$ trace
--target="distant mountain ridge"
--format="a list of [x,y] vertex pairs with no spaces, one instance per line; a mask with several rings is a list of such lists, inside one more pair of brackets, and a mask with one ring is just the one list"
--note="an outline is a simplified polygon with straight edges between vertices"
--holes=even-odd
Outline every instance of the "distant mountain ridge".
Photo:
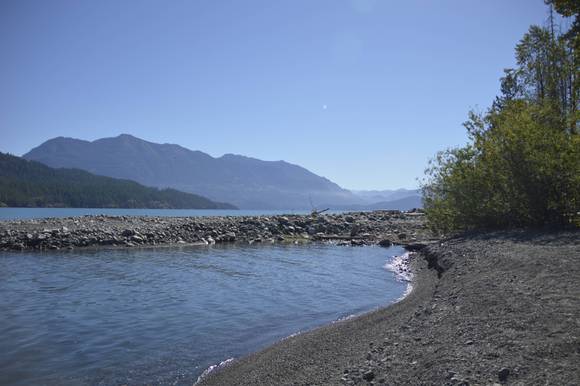
[[72,207],[95,208],[148,208],[171,209],[235,209],[233,205],[214,202],[204,197],[171,189],[161,190],[141,185],[133,181],[123,180],[102,176],[97,176],[85,171],[77,169],[54,169],[35,161],[31,161],[7,154],[0,153],[0,206],[23,207]]
[[229,202],[244,209],[308,209],[312,203],[330,202],[336,204],[350,204],[360,201],[355,195],[327,179],[319,176],[302,167],[282,161],[265,161],[239,155],[229,154],[216,158],[200,151],[193,151],[178,145],[152,143],[127,134],[123,134],[116,137],[99,139],[91,142],[77,139],[60,137],[49,140],[25,154],[23,158],[40,162],[55,168],[78,168],[100,175],[137,181],[143,185],[162,188],[171,188],[204,196],[216,201]]
[[368,204],[342,205],[327,205],[330,209],[339,210],[357,211],[374,210],[409,210],[415,208],[423,208],[422,196],[418,195],[412,195],[405,197],[387,201],[375,202]]
[[376,204],[404,199],[408,197],[414,197],[416,198],[422,196],[421,189],[403,189],[387,190],[351,190],[352,193],[368,204]]

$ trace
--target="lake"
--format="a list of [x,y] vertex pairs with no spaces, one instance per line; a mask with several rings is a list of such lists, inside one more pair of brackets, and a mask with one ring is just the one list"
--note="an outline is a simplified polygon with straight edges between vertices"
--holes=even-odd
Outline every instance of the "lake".
[[404,254],[403,248],[353,247],[316,244],[302,246],[292,245],[224,246],[145,249],[127,249],[34,253],[0,253],[0,385],[54,384],[59,385],[166,384],[191,385],[209,366],[256,351],[290,335],[392,303],[402,296],[408,286],[385,268],[393,256]]
[[[221,210],[199,209],[138,209],[84,208],[0,208],[0,220],[43,218],[50,218],[54,217],[58,218],[88,215],[131,216],[164,216],[177,217],[192,216],[196,217],[201,216],[247,216],[293,214],[309,214],[311,210]],[[325,213],[341,213],[344,211],[329,211]]]

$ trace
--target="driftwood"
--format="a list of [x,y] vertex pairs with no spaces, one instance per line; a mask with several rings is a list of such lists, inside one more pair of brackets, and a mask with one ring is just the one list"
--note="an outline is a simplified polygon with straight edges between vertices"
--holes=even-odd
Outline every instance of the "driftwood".
[[327,209],[319,210],[313,209],[311,212],[311,216],[314,217],[315,217],[329,210],[329,208],[325,208]]

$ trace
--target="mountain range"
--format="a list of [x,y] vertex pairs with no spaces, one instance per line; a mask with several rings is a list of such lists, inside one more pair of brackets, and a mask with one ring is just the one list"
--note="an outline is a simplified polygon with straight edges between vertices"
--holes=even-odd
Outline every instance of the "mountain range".
[[[94,174],[124,179],[129,179],[150,187],[169,188],[200,195],[216,201],[231,203],[243,209],[308,209],[322,205],[334,207],[352,205],[365,205],[383,201],[389,191],[372,194],[368,192],[352,192],[323,177],[319,176],[300,166],[283,161],[265,161],[240,155],[228,154],[216,158],[200,151],[194,151],[175,144],[159,144],[142,140],[126,133],[116,137],[87,141],[78,139],[59,137],[47,141],[25,154],[23,158],[40,162],[54,168],[79,168]],[[415,191],[406,191],[401,195],[391,195],[392,200],[417,195]]]

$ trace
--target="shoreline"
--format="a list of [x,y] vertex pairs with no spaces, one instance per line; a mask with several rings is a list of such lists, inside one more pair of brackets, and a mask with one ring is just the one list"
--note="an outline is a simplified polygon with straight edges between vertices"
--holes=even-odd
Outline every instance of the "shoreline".
[[[429,270],[425,261],[415,252],[406,251],[413,254],[413,258],[407,261],[413,274],[412,289],[399,300],[387,305],[370,310],[346,319],[341,319],[301,333],[291,335],[256,352],[228,361],[223,361],[208,373],[199,377],[194,385],[198,386],[213,385],[250,385],[254,384],[273,385],[339,384],[343,382],[342,376],[336,379],[324,376],[321,382],[318,378],[315,382],[303,379],[305,374],[295,374],[299,380],[291,380],[288,375],[295,371],[300,371],[304,363],[297,365],[288,362],[284,356],[288,355],[295,360],[299,358],[300,363],[306,357],[301,354],[305,351],[313,357],[325,357],[319,353],[314,355],[320,343],[324,344],[322,352],[328,352],[328,345],[334,348],[338,348],[342,340],[349,341],[348,335],[362,328],[367,329],[373,329],[373,325],[387,317],[404,320],[408,313],[408,303],[414,305],[433,289],[435,282],[435,275]],[[283,358],[283,366],[292,366],[284,370],[283,376],[280,380],[277,375],[269,373],[268,367],[280,368],[277,362],[279,358]],[[357,358],[352,343],[349,348],[352,352],[342,353],[348,355],[349,361],[354,362]],[[328,336],[341,338],[339,342],[327,340]],[[366,350],[370,347],[365,341],[359,348]],[[251,379],[244,379],[245,371],[252,375]],[[256,369],[252,368],[256,364],[260,366]]]
[[315,241],[334,242],[338,245],[366,245],[379,244],[385,246],[415,244],[430,242],[422,213],[391,211],[374,211],[318,215],[320,216],[302,215],[188,217],[120,216],[86,216],[78,217],[0,221],[0,251],[31,251],[89,248],[133,248],[224,244],[283,243],[299,243]]
[[580,378],[580,369],[577,365],[580,359],[580,308],[576,300],[580,297],[580,231],[545,232],[513,231],[454,238],[423,248],[411,262],[415,275],[413,291],[401,301],[369,313],[303,333],[231,362],[200,381],[198,385],[282,385],[431,384],[463,385],[540,384],[568,384]]
[[[418,252],[407,251],[401,255],[395,255],[391,257],[392,263],[387,263],[382,267],[394,275],[396,280],[407,283],[407,287],[404,293],[397,299],[391,303],[378,306],[369,310],[360,313],[348,315],[332,321],[326,324],[307,330],[295,332],[269,345],[258,352],[279,344],[284,341],[331,325],[347,322],[365,315],[380,311],[401,302],[411,294],[414,289],[414,280],[413,269],[410,264]],[[203,381],[214,374],[223,370],[237,361],[253,353],[251,353],[238,358],[232,357],[210,366],[204,370],[194,383],[194,386],[201,385]]]

